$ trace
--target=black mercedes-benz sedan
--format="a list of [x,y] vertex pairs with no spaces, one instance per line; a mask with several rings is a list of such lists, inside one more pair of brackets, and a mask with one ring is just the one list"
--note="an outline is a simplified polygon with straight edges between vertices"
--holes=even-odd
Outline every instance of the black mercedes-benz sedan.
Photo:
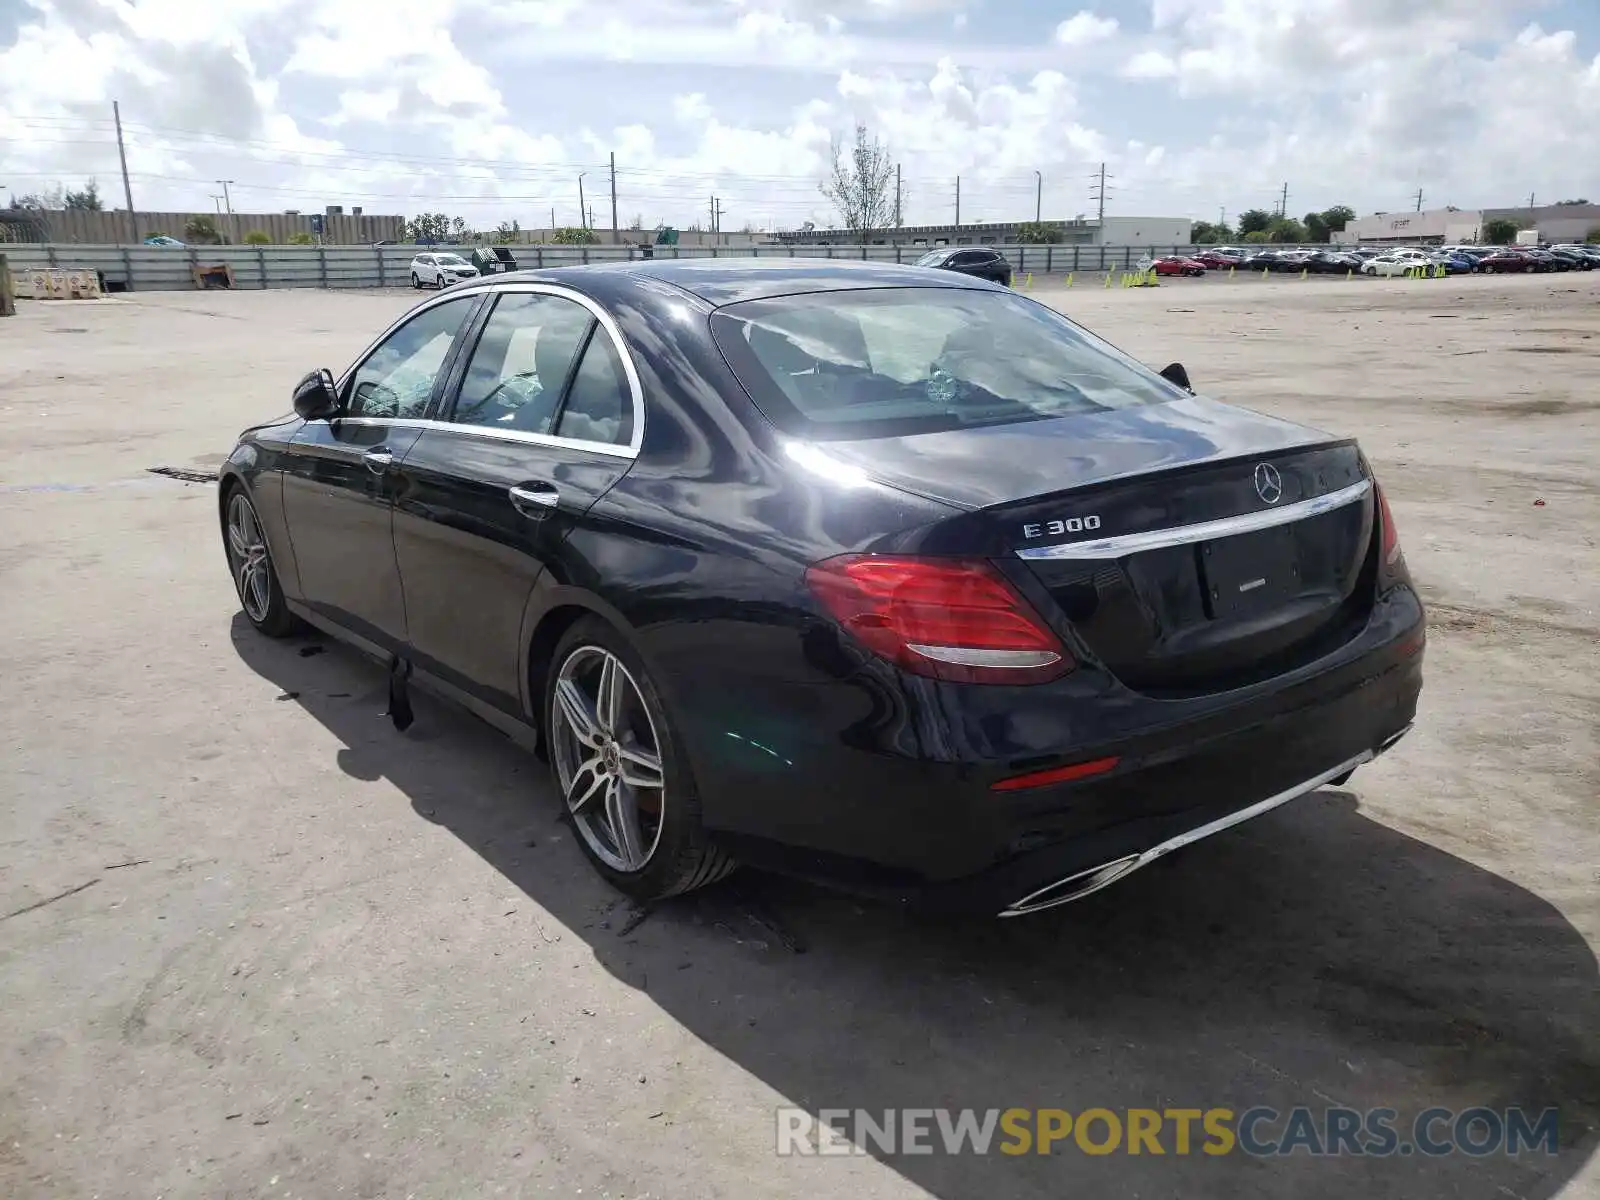
[[228,561],[248,620],[269,637],[311,624],[387,661],[397,725],[416,683],[455,699],[529,743],[547,759],[585,853],[613,885],[644,901],[689,890],[748,862],[888,897],[1020,915],[1081,897],[1187,844],[1350,775],[1408,729],[1419,695],[1425,622],[1383,493],[1355,442],[1198,396],[1179,365],[1153,372],[1039,302],[961,274],[865,263],[716,259],[609,264],[476,278],[429,297],[392,325],[341,375],[315,370],[295,389],[293,414],[246,431],[220,473],[220,517]]

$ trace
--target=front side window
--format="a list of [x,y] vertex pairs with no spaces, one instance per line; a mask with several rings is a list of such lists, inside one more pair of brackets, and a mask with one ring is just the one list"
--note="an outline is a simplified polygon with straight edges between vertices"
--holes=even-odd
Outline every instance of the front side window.
[[424,417],[438,377],[453,342],[477,298],[463,296],[428,308],[394,331],[354,372],[348,395],[347,412],[350,417],[415,418]]
[[1034,420],[1172,401],[1188,394],[1048,308],[1011,294],[938,288],[896,288],[813,294],[744,302],[721,309],[712,317],[714,336],[745,387],[765,415],[784,431],[811,438],[897,436]]
[[535,293],[509,293],[501,296],[474,350],[460,390],[453,417],[456,422],[533,433],[549,433],[572,366],[595,318],[582,305],[564,297]]
[[942,250],[934,250],[925,254],[916,261],[914,265],[925,267],[942,265],[948,253]]

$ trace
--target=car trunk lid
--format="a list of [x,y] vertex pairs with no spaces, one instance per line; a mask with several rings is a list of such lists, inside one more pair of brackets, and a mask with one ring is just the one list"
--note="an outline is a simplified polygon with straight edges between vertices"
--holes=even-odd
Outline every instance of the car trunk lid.
[[1373,600],[1375,497],[1357,445],[1303,427],[1197,398],[1168,404],[951,433],[830,444],[828,450],[889,483],[969,510],[919,533],[917,549],[923,553],[980,554],[995,560],[1052,619],[1071,630],[1104,666],[1129,686],[1154,695],[1186,695],[1240,687],[1295,668],[1340,645],[1364,625]]

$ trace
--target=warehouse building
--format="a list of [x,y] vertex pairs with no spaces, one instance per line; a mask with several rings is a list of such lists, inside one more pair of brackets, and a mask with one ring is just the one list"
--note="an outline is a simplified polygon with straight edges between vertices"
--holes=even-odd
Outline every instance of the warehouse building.
[[1450,208],[1415,212],[1381,213],[1355,219],[1333,237],[1336,242],[1368,245],[1395,244],[1452,244],[1480,242],[1482,227],[1490,221],[1502,219],[1514,221],[1521,230],[1536,229],[1541,241],[1550,243],[1583,242],[1590,231],[1600,227],[1600,204],[1578,204],[1469,210]]

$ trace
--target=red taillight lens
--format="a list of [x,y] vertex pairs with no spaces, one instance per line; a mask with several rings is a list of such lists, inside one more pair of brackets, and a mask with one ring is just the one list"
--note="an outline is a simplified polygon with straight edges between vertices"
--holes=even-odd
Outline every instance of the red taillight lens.
[[1399,560],[1401,553],[1396,525],[1388,502],[1382,488],[1374,482],[1378,500],[1382,539],[1382,551],[1384,562],[1392,566]]
[[806,572],[806,584],[840,624],[875,653],[915,673],[951,681],[993,683],[1032,683],[1055,678],[1077,665],[1054,634],[994,567],[980,561],[872,555],[843,555],[812,566]]

